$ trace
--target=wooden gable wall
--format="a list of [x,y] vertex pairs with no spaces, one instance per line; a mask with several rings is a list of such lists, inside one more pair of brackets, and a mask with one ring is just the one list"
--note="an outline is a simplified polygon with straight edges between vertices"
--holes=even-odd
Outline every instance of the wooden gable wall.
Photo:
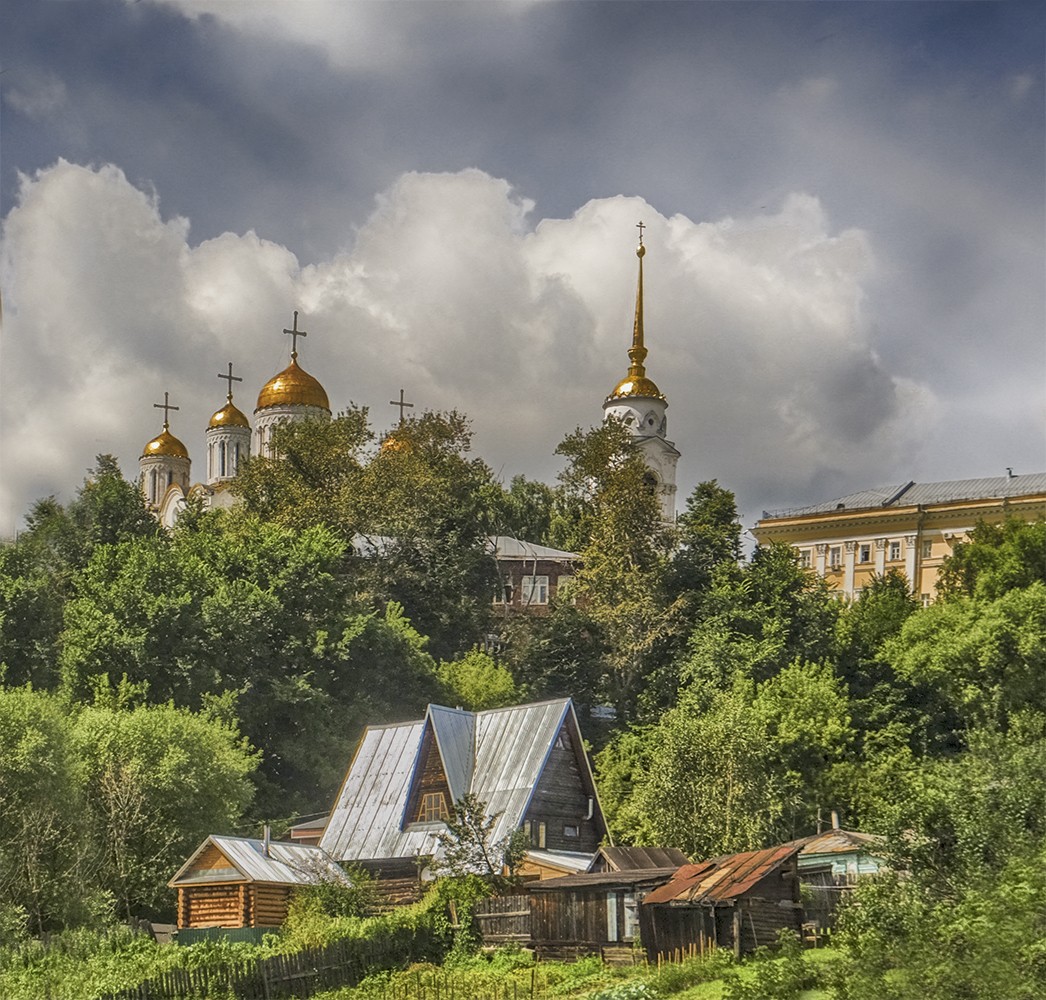
[[[590,797],[594,798],[594,789],[590,787],[583,772],[583,747],[580,743],[580,735],[567,719],[561,728],[538,781],[524,820],[531,830],[531,844],[549,849],[594,853],[606,831],[597,804],[593,800],[593,817],[586,820]],[[540,845],[538,831],[540,823],[544,823],[544,843]],[[576,828],[578,836],[571,836],[568,828]]]
[[448,816],[451,812],[454,804],[436,740],[431,720],[426,722],[403,823],[404,827],[419,820],[426,794],[439,794],[443,796],[443,805]]

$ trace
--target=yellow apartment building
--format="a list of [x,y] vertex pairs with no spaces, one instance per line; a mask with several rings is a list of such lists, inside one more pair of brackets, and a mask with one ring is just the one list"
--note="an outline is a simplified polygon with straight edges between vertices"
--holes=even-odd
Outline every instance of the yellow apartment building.
[[1011,475],[1007,476],[932,483],[908,483],[863,491],[820,504],[785,511],[765,512],[751,531],[761,545],[780,540],[795,547],[802,565],[816,571],[834,590],[849,598],[857,597],[873,576],[894,568],[901,570],[924,605],[934,600],[940,564],[980,521],[998,522],[1012,516],[1030,521],[1046,518],[1046,473]]

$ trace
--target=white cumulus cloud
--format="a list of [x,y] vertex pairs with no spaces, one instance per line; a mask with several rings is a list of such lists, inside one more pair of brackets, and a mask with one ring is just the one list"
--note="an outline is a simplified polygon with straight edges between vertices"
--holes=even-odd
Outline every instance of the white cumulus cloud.
[[203,477],[203,435],[209,415],[223,403],[224,385],[216,377],[230,359],[244,378],[236,401],[250,414],[259,387],[286,362],[291,311],[298,308],[307,336],[300,362],[322,380],[336,410],[353,401],[370,407],[378,428],[392,424],[396,412],[388,404],[402,385],[419,410],[458,408],[473,417],[477,451],[507,478],[518,472],[551,480],[559,464],[552,450],[573,426],[598,423],[602,398],[626,370],[636,279],[635,223],[645,221],[647,371],[668,397],[670,435],[681,449],[680,486],[684,495],[699,479],[718,477],[749,511],[804,493],[817,499],[869,468],[882,468],[884,482],[907,473],[904,455],[935,418],[937,403],[927,388],[879,362],[862,291],[877,267],[867,235],[856,229],[834,231],[817,197],[796,192],[766,214],[704,222],[662,214],[639,197],[592,199],[567,219],[534,219],[534,204],[507,182],[475,169],[449,174],[406,173],[377,198],[373,212],[336,257],[303,264],[287,249],[247,231],[192,244],[188,219],[164,218],[160,199],[133,186],[116,166],[90,168],[61,161],[23,181],[3,229],[2,275],[5,308],[0,403],[3,466],[0,529],[10,532],[32,498],[54,492],[68,499],[97,452],[117,453],[128,475],[162,419],[152,407],[167,390],[180,409],[170,422],[195,458],[193,479]]

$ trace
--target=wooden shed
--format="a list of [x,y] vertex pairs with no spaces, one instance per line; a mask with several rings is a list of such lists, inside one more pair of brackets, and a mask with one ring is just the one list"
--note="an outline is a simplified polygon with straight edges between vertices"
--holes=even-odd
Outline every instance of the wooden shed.
[[212,835],[205,840],[168,884],[177,890],[177,923],[179,928],[277,928],[286,920],[291,893],[298,887],[330,879],[347,879],[339,866],[318,847],[243,838]]
[[774,942],[783,927],[801,933],[802,919],[797,859],[800,848],[796,844],[778,847],[726,856],[712,860],[680,867],[668,882],[647,895],[642,906],[642,938],[649,959],[704,951],[711,947],[730,947],[737,957]]
[[600,954],[609,961],[621,960],[631,962],[631,953],[640,936],[640,904],[647,893],[664,884],[675,872],[675,868],[587,873],[533,883],[528,886],[531,941],[538,958],[573,957],[579,954]]

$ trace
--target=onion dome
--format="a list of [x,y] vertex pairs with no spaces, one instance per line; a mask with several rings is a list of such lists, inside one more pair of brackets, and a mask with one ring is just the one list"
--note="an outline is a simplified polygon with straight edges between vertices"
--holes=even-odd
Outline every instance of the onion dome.
[[285,406],[311,406],[330,411],[327,394],[318,380],[298,365],[295,352],[289,366],[266,383],[259,394],[256,410]]
[[225,405],[213,414],[209,422],[209,428],[237,427],[249,428],[248,418],[233,404],[230,397]]
[[145,445],[141,458],[158,457],[173,457],[189,459],[189,454],[183,443],[168,431],[166,423],[160,435]]
[[643,311],[643,260],[646,250],[642,243],[642,228],[640,242],[636,252],[639,259],[639,272],[633,338],[633,342],[628,354],[631,363],[625,378],[618,382],[606,399],[605,404],[620,398],[641,397],[665,400],[664,396],[653,381],[646,376],[644,362],[648,352],[644,344]]

